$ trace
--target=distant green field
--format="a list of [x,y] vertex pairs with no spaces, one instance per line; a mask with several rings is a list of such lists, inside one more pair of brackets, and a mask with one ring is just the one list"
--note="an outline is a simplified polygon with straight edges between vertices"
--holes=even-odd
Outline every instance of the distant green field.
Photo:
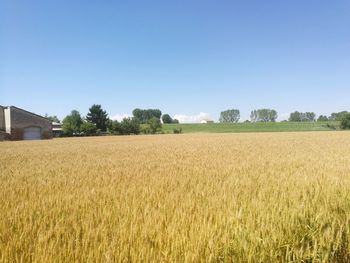
[[242,123],[228,124],[224,123],[202,124],[163,124],[163,132],[168,133],[173,133],[173,129],[180,129],[181,127],[183,133],[224,133],[247,132],[280,132],[303,131],[328,131],[336,129],[340,126],[338,122],[278,122],[276,123]]

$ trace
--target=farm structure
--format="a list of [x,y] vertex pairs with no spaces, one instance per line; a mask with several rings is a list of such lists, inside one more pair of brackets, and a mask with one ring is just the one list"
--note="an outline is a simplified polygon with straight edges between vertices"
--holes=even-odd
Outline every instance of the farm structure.
[[53,137],[58,137],[62,135],[63,131],[62,124],[57,122],[52,122],[52,131]]
[[13,106],[0,106],[0,140],[29,140],[48,139],[52,139],[52,126],[51,121],[41,116]]
[[202,119],[200,123],[203,124],[211,124],[215,122],[212,120],[204,119],[203,121]]

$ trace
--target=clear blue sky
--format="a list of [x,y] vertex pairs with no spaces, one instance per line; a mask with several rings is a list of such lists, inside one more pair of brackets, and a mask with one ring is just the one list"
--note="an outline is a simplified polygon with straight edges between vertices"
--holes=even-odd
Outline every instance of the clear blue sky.
[[101,104],[111,116],[130,112],[135,108],[158,108],[172,116],[176,114],[195,115],[201,112],[208,113],[213,119],[217,119],[220,111],[229,108],[239,108],[243,119],[248,118],[251,109],[265,107],[275,108],[281,115],[297,110],[328,114],[334,111],[350,110],[350,0],[328,1],[319,0],[231,1],[182,0],[170,1],[34,1],[0,0],[0,104],[17,106],[41,114],[46,113],[63,117],[75,108],[85,115],[90,105],[96,103]]

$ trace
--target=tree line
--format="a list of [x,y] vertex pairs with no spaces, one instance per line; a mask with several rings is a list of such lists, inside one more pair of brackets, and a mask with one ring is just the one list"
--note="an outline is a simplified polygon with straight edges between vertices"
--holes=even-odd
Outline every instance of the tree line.
[[[162,124],[160,119],[162,116],[162,112],[158,109],[135,109],[133,112],[133,117],[124,118],[119,122],[116,120],[111,120],[108,116],[107,112],[98,104],[94,104],[89,109],[89,111],[84,118],[77,110],[72,110],[70,114],[65,117],[62,122],[63,135],[68,136],[87,135],[104,134],[127,135],[144,133],[145,134],[153,134],[161,132]],[[45,116],[53,121],[57,122],[57,116]],[[175,121],[171,119],[171,124]]]
[[[278,115],[277,111],[273,109],[269,109],[263,108],[264,109],[260,109],[252,110],[250,116],[250,120],[246,120],[245,122],[276,122]],[[240,111],[237,109],[227,109],[229,110],[222,111],[220,114],[219,122],[222,123],[235,123],[239,122],[240,118]]]
[[[71,113],[64,118],[62,124],[63,133],[67,136],[84,135],[91,135],[104,133],[107,134],[126,135],[135,134],[154,134],[162,131],[162,124],[180,123],[177,119],[173,119],[169,114],[162,114],[161,110],[157,109],[141,109],[137,108],[132,111],[133,117],[125,118],[119,122],[116,120],[112,120],[108,117],[108,113],[98,104],[94,104],[89,109],[87,115],[83,117],[77,110],[72,110]],[[315,112],[302,112],[296,111],[289,114],[288,121],[293,122],[337,121],[340,121],[340,128],[345,129],[350,129],[350,112],[345,111],[332,113],[330,116],[321,115],[316,118]],[[273,109],[264,108],[252,110],[250,115],[250,119],[244,122],[276,122],[278,117],[278,112]],[[240,119],[240,111],[237,109],[228,109],[220,113],[219,123],[237,123]],[[57,116],[50,116],[46,115],[44,116],[54,122],[60,122]],[[173,133],[181,133],[182,130],[175,129]]]
[[[288,121],[293,122],[303,122],[326,121],[340,121],[343,128],[347,126],[345,121],[350,118],[350,112],[345,111],[332,113],[330,116],[320,115],[316,120],[316,113],[312,112],[302,112],[297,111],[290,113]],[[250,116],[250,120],[246,120],[245,122],[276,122],[278,116],[278,112],[273,109],[269,109],[263,108],[265,109],[260,109],[252,110]],[[239,122],[240,118],[240,111],[237,109],[229,109],[221,112],[220,114],[219,123],[235,123]]]
[[[245,122],[276,122],[278,115],[277,111],[273,109],[267,109],[263,108],[265,109],[260,109],[252,110],[250,116],[250,120],[246,120]],[[219,122],[222,123],[235,123],[239,122],[240,118],[240,111],[237,109],[227,109],[229,110],[222,111],[220,114]]]

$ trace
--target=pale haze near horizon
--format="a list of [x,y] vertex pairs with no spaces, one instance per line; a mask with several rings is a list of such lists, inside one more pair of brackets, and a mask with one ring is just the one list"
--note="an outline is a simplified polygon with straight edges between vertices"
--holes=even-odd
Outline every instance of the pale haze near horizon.
[[259,108],[272,108],[278,111],[280,120],[288,118],[288,114],[293,111],[313,111],[320,115],[349,109],[350,84],[350,1],[344,1],[275,1],[179,1],[174,2],[156,1],[120,2],[108,3],[85,1],[62,1],[55,3],[44,1],[5,1],[0,2],[0,105],[14,105],[39,114],[57,115],[61,119],[75,108],[85,115],[92,104],[101,104],[111,117],[129,116],[134,108],[159,108],[163,112],[187,122],[198,122],[202,118],[217,120],[221,111],[232,108],[240,109],[242,121],[249,118],[251,110]]

